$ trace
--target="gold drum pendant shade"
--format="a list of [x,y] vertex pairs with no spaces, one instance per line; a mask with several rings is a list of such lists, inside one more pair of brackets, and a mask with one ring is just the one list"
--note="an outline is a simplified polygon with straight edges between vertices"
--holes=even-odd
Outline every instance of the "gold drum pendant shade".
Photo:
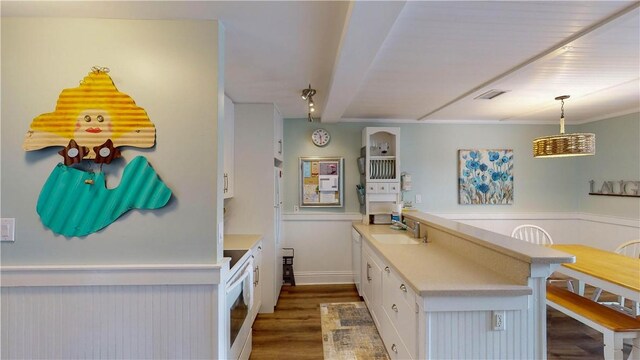
[[565,134],[540,137],[533,140],[533,151],[534,157],[561,157],[574,156],[595,155],[595,135],[591,133],[573,133],[571,134]]
[[568,94],[554,98],[561,101],[560,135],[539,137],[533,140],[533,154],[535,158],[548,157],[563,157],[576,156],[595,155],[595,134],[591,133],[581,133],[565,134],[564,127],[564,100],[570,97]]

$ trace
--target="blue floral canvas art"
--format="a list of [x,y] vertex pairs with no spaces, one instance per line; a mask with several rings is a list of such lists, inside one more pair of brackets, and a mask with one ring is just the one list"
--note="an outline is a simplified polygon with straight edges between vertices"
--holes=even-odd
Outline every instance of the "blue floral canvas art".
[[468,204],[508,205],[513,203],[514,180],[513,171],[513,149],[475,149],[473,150],[459,150],[459,204]]

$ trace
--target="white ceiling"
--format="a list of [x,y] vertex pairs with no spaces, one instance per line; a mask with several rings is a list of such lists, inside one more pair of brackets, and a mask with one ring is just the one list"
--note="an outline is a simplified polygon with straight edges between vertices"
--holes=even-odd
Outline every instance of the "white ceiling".
[[[306,105],[300,98],[300,91],[310,83],[319,91],[315,99],[323,122],[370,120],[441,122],[557,122],[559,106],[553,97],[570,94],[565,106],[568,123],[582,123],[640,110],[640,13],[638,1],[512,1],[344,2],[215,2],[211,1],[141,2],[14,2],[2,0],[2,16],[35,16],[143,19],[219,19],[226,28],[226,92],[236,102],[274,102],[286,118],[306,118]],[[490,89],[509,90],[506,94],[492,100],[476,100],[472,98]]]

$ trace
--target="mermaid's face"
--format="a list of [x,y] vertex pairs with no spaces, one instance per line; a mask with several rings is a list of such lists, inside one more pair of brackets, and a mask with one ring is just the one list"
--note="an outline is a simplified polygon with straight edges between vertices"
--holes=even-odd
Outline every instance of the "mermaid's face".
[[106,110],[98,109],[86,109],[79,114],[77,118],[75,130],[76,138],[81,134],[83,135],[79,137],[102,139],[106,140],[112,136],[112,131],[111,118],[109,114]]

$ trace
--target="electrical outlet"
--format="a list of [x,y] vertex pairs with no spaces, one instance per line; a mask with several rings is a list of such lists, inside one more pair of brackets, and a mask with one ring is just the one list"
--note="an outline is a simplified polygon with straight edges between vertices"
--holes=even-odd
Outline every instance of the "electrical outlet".
[[416,194],[415,197],[415,203],[418,204],[422,203],[422,199],[421,194]]
[[493,330],[496,331],[504,331],[506,327],[505,324],[505,311],[492,311],[492,320]]
[[15,241],[15,218],[2,218],[0,221],[0,241],[4,241],[11,242]]
[[293,209],[294,213],[298,213],[300,210],[299,206],[298,205],[294,205]]

